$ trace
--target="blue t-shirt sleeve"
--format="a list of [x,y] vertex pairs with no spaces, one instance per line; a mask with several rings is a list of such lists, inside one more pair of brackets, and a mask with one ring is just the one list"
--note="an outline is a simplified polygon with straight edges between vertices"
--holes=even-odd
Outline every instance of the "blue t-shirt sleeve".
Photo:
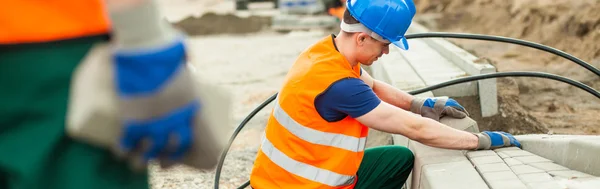
[[369,112],[379,105],[381,101],[369,86],[360,79],[356,78],[345,78],[334,83],[326,90],[315,99],[315,106],[321,117],[330,122],[334,122],[343,119],[347,116],[354,118],[359,117]]

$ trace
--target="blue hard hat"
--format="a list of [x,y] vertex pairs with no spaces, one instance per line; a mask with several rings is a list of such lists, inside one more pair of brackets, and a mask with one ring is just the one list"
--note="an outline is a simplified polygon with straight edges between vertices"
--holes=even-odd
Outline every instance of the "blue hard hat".
[[412,22],[412,19],[416,13],[416,9],[413,0],[347,0],[346,6],[351,15],[362,24],[369,29],[400,48],[408,51],[408,42],[404,36],[409,27]]

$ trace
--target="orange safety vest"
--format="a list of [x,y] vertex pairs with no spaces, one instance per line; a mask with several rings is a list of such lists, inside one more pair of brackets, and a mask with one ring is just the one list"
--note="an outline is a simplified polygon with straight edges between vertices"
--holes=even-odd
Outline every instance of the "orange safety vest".
[[351,67],[348,61],[337,51],[333,41],[333,37],[327,37],[303,52],[292,67],[284,82],[284,86],[278,94],[275,105],[268,120],[264,136],[253,167],[250,179],[252,187],[256,189],[264,189],[279,188],[290,189],[297,188],[308,189],[353,188],[357,180],[356,174],[363,158],[368,128],[349,116],[340,121],[334,122],[328,122],[319,115],[314,105],[314,99],[336,81],[345,78],[360,78],[360,66]]
[[109,30],[109,22],[104,5],[102,0],[53,0],[49,1],[45,0],[10,0],[6,1],[0,1],[0,44],[34,43],[81,37],[86,36],[106,34]]

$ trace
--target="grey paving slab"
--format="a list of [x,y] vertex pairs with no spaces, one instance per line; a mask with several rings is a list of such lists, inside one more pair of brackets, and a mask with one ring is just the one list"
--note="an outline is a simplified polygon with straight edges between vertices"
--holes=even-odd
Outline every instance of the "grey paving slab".
[[497,152],[497,155],[503,159],[508,158],[509,158],[511,157],[506,154],[502,152]]
[[504,147],[506,148],[501,148],[495,149],[492,151],[499,152],[508,151],[517,150],[521,150],[521,148],[515,147]]
[[433,164],[427,165],[423,167],[423,173],[421,183],[421,188],[426,189],[463,189],[467,188],[472,189],[487,189],[489,188],[480,176],[478,172],[473,169],[463,169],[466,167],[470,167],[471,163],[465,159],[464,161],[448,163]]
[[502,171],[494,172],[482,173],[482,176],[486,182],[496,181],[503,180],[518,179],[517,175],[516,175],[510,170],[506,171]]
[[548,172],[551,176],[556,177],[566,178],[568,179],[583,178],[590,177],[594,177],[594,176],[577,171],[573,170],[564,170],[562,171],[550,171]]
[[[562,184],[558,181],[546,181],[544,182],[529,183],[525,184],[527,185],[529,189],[565,189],[564,185]],[[591,187],[590,189],[592,189]]]
[[484,164],[497,163],[504,163],[504,161],[498,156],[483,156],[481,157],[475,157],[470,159],[473,164],[477,166],[480,165]]
[[513,157],[513,159],[515,159],[525,164],[537,163],[552,162],[552,161],[542,157],[535,155],[531,155],[529,156],[521,156]]
[[522,150],[507,150],[509,151],[503,151],[502,153],[507,155],[507,156],[515,158],[514,157],[526,156],[530,156],[535,155],[530,152]]
[[506,158],[502,160],[504,160],[504,162],[509,166],[522,165],[524,164],[520,161],[516,159],[512,158]]
[[481,173],[497,172],[506,171],[511,171],[511,169],[504,163],[490,163],[492,164],[487,164],[477,165],[476,168],[480,174]]
[[531,174],[526,174],[518,175],[519,179],[524,183],[528,183],[543,182],[553,181],[554,180],[552,176],[547,173],[533,173]]
[[515,165],[517,166],[512,166],[510,167],[515,174],[518,175],[524,174],[537,173],[544,173],[545,171],[536,168],[528,165]]
[[522,182],[518,179],[509,179],[511,180],[506,180],[492,181],[488,183],[491,189],[527,189],[527,186]]
[[596,176],[600,176],[600,135],[549,135],[537,134],[535,135],[524,135],[516,136],[523,146],[523,149],[539,156],[543,157],[572,170],[575,170]]
[[470,158],[485,156],[497,156],[497,155],[494,151],[488,150],[483,150],[479,151],[473,151],[467,152],[467,157]]
[[559,165],[555,163],[547,162],[542,162],[540,163],[530,163],[529,165],[542,170],[547,171],[545,172],[552,171],[569,170],[569,169],[563,166]]

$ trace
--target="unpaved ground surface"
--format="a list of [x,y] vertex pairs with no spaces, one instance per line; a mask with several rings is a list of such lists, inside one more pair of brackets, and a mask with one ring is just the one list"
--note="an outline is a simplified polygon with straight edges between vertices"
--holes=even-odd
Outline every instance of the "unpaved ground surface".
[[[200,70],[210,70],[209,75],[231,90],[234,95],[235,125],[231,125],[232,130],[256,107],[269,97],[277,92],[281,82],[297,55],[308,46],[323,37],[322,33],[304,33],[284,35],[277,35],[265,33],[240,36],[223,36],[195,37],[190,40],[190,49],[197,51],[199,63],[195,67]],[[270,105],[255,116],[238,136],[231,148],[224,164],[221,177],[220,188],[235,188],[247,180],[259,145],[260,137],[265,125],[268,114],[272,106]],[[153,168],[151,181],[153,188],[212,188],[215,171],[198,171],[183,167],[179,167],[167,170],[160,170],[156,167]]]
[[[448,31],[497,35],[522,39],[548,45],[573,55],[600,69],[600,10],[600,0],[579,0],[575,1],[563,0],[416,0],[421,22],[434,31]],[[528,78],[499,79],[498,86],[502,111],[507,118],[505,122],[498,122],[502,117],[496,117],[479,123],[497,129],[507,128],[518,133],[539,132],[544,128],[532,128],[532,123],[542,122],[552,133],[583,134],[600,134],[600,100],[586,92],[572,86],[548,79]],[[538,71],[551,73],[568,77],[582,82],[596,89],[600,89],[600,77],[578,65],[554,55],[537,50],[501,43],[460,39],[451,41],[479,56],[489,58],[499,71]],[[490,120],[498,124],[494,125]]]

